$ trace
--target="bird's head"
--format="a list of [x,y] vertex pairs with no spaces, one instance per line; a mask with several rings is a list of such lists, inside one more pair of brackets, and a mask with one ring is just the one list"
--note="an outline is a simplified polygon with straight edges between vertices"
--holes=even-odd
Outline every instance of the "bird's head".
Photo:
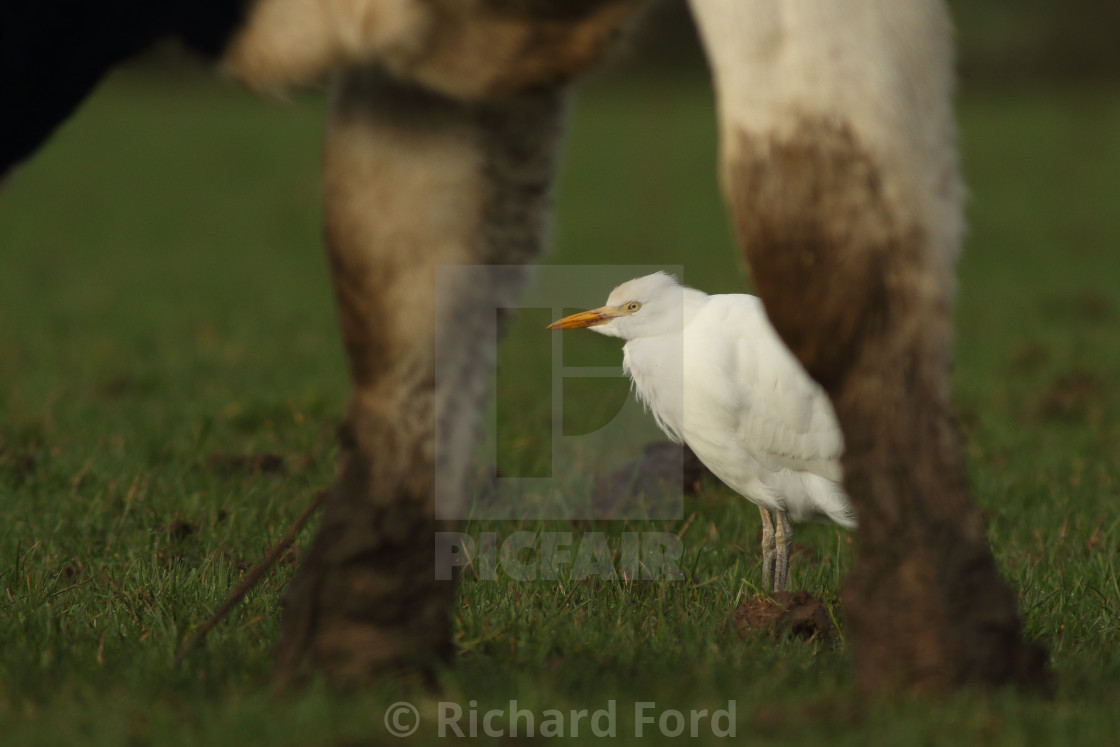
[[628,340],[665,334],[682,329],[683,322],[684,289],[672,275],[660,271],[655,273],[630,280],[616,287],[610,294],[605,305],[599,308],[567,316],[550,324],[548,330],[558,330],[588,328],[598,333]]

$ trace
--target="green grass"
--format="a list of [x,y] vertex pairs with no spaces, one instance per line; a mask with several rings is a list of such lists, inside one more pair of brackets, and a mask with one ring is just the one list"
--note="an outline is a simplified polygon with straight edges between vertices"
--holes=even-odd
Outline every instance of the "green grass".
[[[961,269],[956,385],[976,490],[1000,565],[1017,589],[1028,632],[1047,641],[1059,679],[1051,702],[1011,692],[877,706],[853,701],[846,641],[741,640],[727,629],[732,609],[758,590],[756,510],[715,483],[683,507],[684,583],[465,581],[456,613],[457,660],[441,677],[441,697],[391,683],[367,693],[336,694],[319,685],[282,697],[269,690],[269,648],[277,633],[279,594],[294,565],[290,558],[180,667],[173,653],[331,476],[347,383],[318,231],[316,166],[323,103],[317,96],[267,104],[204,78],[166,80],[127,72],[112,79],[0,198],[0,744],[343,744],[384,742],[383,710],[395,700],[414,700],[427,715],[421,735],[434,742],[433,715],[437,698],[481,708],[596,709],[617,700],[619,735],[631,734],[633,703],[651,699],[662,709],[722,708],[734,698],[739,738],[774,744],[1101,744],[1120,729],[1120,591],[1116,577],[1120,522],[1120,220],[1113,204],[1120,189],[1120,96],[1108,89],[966,94],[960,106],[972,228]],[[717,192],[711,100],[705,86],[681,81],[623,87],[607,78],[578,100],[560,190],[553,262],[564,264],[666,264],[683,266],[687,282],[713,292],[744,289]],[[493,443],[504,475],[550,475],[550,337],[540,330],[551,312],[533,306],[531,294],[502,351]],[[852,559],[847,534],[812,525],[797,532],[808,553],[795,562],[792,584],[822,598],[839,621],[839,580]],[[570,383],[562,416],[566,435],[593,431],[624,406],[625,385],[603,379]],[[469,531],[605,531],[682,530],[683,522],[478,522]],[[565,365],[614,365],[619,358],[617,342],[573,334],[565,349]],[[614,443],[614,457],[631,458],[656,431],[644,420]],[[276,455],[279,464],[243,464],[228,455]]]

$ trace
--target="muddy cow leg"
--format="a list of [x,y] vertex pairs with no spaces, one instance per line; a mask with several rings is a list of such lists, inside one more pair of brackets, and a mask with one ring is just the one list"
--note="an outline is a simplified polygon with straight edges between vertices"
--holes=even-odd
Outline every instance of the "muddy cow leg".
[[944,689],[966,683],[1036,682],[1045,678],[1045,653],[1023,639],[1014,597],[997,572],[978,513],[972,504],[953,418],[948,380],[953,267],[961,232],[960,188],[951,111],[950,26],[941,2],[851,2],[692,0],[716,79],[720,111],[723,182],[741,243],[770,317],[786,342],[832,397],[846,439],[845,484],[859,515],[858,557],[844,589],[844,604],[859,686],[873,691]]
[[[340,682],[430,662],[449,653],[452,582],[436,581],[433,563],[435,531],[454,528],[436,521],[433,509],[434,476],[462,484],[495,357],[494,308],[513,306],[526,272],[496,272],[484,280],[440,285],[446,296],[434,293],[440,266],[528,263],[538,257],[549,198],[563,107],[562,93],[519,94],[496,103],[458,103],[367,71],[347,75],[338,88],[329,127],[325,157],[325,226],[343,337],[349,357],[353,387],[339,473],[316,538],[286,596],[284,630],[276,654],[277,673],[285,678],[306,661]],[[438,347],[441,371],[434,369]]]
[[602,58],[630,20],[639,0],[254,0],[244,31],[233,40],[225,58],[226,69],[253,89],[276,89],[342,69],[327,138],[325,161],[325,226],[342,328],[354,383],[339,472],[317,535],[286,596],[285,624],[276,653],[276,674],[287,679],[308,662],[336,681],[356,680],[439,658],[449,651],[452,584],[435,580],[435,531],[455,528],[435,522],[433,490],[441,491],[440,515],[457,515],[449,504],[462,499],[464,474],[495,355],[494,309],[514,306],[525,272],[443,276],[437,293],[437,268],[460,265],[522,265],[538,257],[560,135],[564,91],[572,79]]

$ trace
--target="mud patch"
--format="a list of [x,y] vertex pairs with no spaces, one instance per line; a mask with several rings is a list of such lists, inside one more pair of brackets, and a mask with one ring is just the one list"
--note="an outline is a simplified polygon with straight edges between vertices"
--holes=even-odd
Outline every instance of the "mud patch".
[[1117,312],[1111,299],[1102,293],[1094,291],[1085,291],[1044,299],[1040,304],[1040,309],[1048,318],[1077,323],[1103,324],[1113,320]]
[[170,540],[178,542],[183,540],[196,532],[197,528],[194,524],[181,518],[176,518],[167,526],[167,533]]
[[1084,420],[1095,412],[1099,413],[1103,405],[1105,386],[1097,375],[1084,371],[1072,371],[1063,375],[1041,391],[1028,406],[1025,413],[1028,420]]
[[238,454],[219,452],[213,452],[206,459],[206,469],[213,473],[223,475],[248,474],[279,474],[286,471],[286,462],[282,455],[269,452],[257,454]]
[[830,638],[834,631],[827,610],[823,603],[804,591],[792,592],[778,592],[769,597],[756,597],[745,602],[735,611],[734,622],[736,631],[743,637],[764,633],[776,637],[788,634],[807,640]]
[[119,399],[131,396],[144,396],[153,394],[158,388],[158,379],[153,376],[145,376],[126,373],[120,373],[104,379],[97,383],[95,387],[95,392],[97,396],[107,399]]
[[1036,342],[1028,342],[1016,346],[1011,352],[1009,363],[1010,369],[1016,373],[1032,373],[1040,370],[1053,359],[1053,354],[1049,347]]
[[174,550],[169,547],[162,547],[156,553],[156,557],[165,569],[169,571],[198,568],[203,561],[203,558],[197,554],[182,552],[178,550]]
[[79,559],[73,558],[71,561],[67,562],[60,567],[56,573],[57,577],[65,581],[70,582],[75,580],[81,576],[84,571],[84,566]]
[[19,489],[28,480],[36,474],[40,467],[40,458],[48,453],[45,447],[45,427],[42,422],[31,422],[20,425],[0,422],[0,483],[6,482],[9,487]]
[[6,477],[12,488],[19,489],[28,479],[34,475],[38,467],[38,461],[34,452],[22,449],[11,451],[6,451],[0,448],[0,474]]

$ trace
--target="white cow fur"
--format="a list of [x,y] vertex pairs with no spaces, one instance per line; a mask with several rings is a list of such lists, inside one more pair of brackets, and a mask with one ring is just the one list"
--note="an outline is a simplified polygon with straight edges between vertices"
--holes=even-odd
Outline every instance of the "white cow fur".
[[953,285],[953,271],[963,227],[960,205],[963,190],[959,180],[951,99],[952,79],[950,22],[943,4],[936,0],[863,0],[854,3],[823,0],[689,0],[703,39],[714,76],[719,112],[724,164],[735,163],[740,139],[729,135],[738,130],[757,136],[789,134],[807,114],[847,123],[859,139],[880,158],[887,196],[898,209],[918,211],[911,221],[940,233],[928,245],[937,249],[940,276],[930,275],[938,294]]

